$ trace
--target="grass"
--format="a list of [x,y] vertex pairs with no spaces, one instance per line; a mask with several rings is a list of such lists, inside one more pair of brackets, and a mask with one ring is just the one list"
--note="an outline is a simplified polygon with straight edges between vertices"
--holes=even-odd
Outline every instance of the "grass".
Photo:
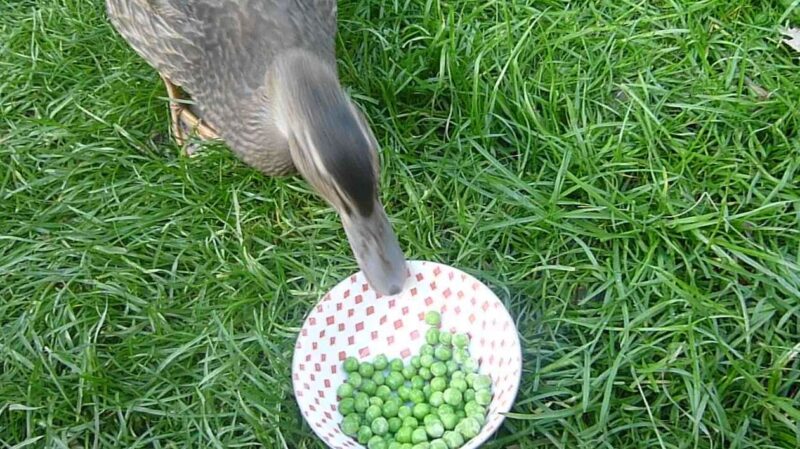
[[[382,196],[409,257],[452,263],[489,283],[517,318],[524,351],[524,378],[513,414],[486,448],[793,448],[800,446],[800,74],[797,55],[779,43],[779,27],[800,24],[798,0],[542,1],[344,1],[340,3],[340,68],[344,82],[367,112],[383,148]],[[198,158],[183,159],[169,139],[163,88],[157,76],[108,26],[100,0],[0,0],[0,448],[322,447],[301,418],[292,397],[289,368],[293,343],[305,314],[323,292],[356,269],[338,219],[298,178],[266,179],[236,160],[224,147],[209,147]]]

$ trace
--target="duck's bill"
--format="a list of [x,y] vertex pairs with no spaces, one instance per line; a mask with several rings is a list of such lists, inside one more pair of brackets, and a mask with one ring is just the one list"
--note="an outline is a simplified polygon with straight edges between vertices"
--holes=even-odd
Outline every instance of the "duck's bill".
[[403,289],[407,275],[406,261],[395,234],[392,229],[382,205],[377,203],[370,216],[365,217],[355,213],[349,216],[342,216],[343,225],[358,264],[365,275],[372,288],[382,295],[394,295],[400,293]]

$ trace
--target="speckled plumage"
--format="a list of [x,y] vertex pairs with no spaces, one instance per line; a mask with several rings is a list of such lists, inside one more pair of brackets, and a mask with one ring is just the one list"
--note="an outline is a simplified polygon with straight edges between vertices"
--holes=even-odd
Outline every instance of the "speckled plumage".
[[269,175],[285,174],[294,170],[286,140],[270,122],[271,99],[265,81],[277,55],[289,49],[304,49],[316,55],[323,61],[335,67],[336,0],[192,0],[107,0],[108,14],[114,26],[136,51],[158,71],[191,95],[203,119],[214,127],[233,151],[247,163]]

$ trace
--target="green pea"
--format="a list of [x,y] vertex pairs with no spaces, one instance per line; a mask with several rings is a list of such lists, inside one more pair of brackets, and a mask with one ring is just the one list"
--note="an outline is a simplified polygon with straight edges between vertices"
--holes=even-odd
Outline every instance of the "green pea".
[[397,416],[403,419],[408,418],[406,417],[411,417],[412,413],[412,408],[406,405],[402,405],[398,410],[398,412]]
[[435,353],[435,351],[434,346],[427,344],[423,344],[420,350],[420,362],[423,355],[428,355],[432,357]]
[[465,441],[463,437],[459,432],[449,431],[444,434],[442,439],[446,442],[449,449],[455,449],[459,448],[464,445]]
[[358,371],[361,376],[364,377],[370,377],[374,374],[375,370],[374,365],[368,362],[363,362],[365,363],[360,364]]
[[478,377],[477,373],[472,372],[470,373],[466,373],[465,378],[469,386],[474,388],[475,381]]
[[408,427],[412,429],[413,429],[419,426],[418,420],[414,417],[413,416],[409,416],[405,418],[404,417],[402,427]]
[[363,392],[369,395],[374,395],[377,389],[377,384],[371,379],[365,379],[362,383],[360,389]]
[[409,380],[418,373],[416,373],[416,368],[410,365],[403,367],[402,373],[404,377],[407,380]]
[[478,362],[471,358],[469,358],[463,362],[462,367],[464,371],[469,372],[477,372],[479,368]]
[[382,385],[382,386],[377,387],[375,394],[377,397],[381,398],[384,402],[390,398],[392,393],[391,389],[387,386],[386,385]]
[[462,348],[460,348],[453,351],[452,356],[452,360],[458,364],[462,365],[470,358],[469,354],[467,350]]
[[468,386],[466,380],[462,379],[452,379],[450,383],[450,387],[454,388],[462,392],[462,393],[467,390]]
[[482,389],[475,392],[475,400],[479,405],[486,406],[490,403],[492,399],[492,395],[489,390]]
[[389,363],[387,358],[385,355],[381,354],[376,357],[373,362],[374,368],[375,370],[382,371],[386,369]]
[[378,372],[376,371],[371,378],[371,379],[376,385],[381,386],[385,384],[385,379],[386,379],[383,373],[382,372]]
[[436,391],[431,394],[431,395],[428,401],[430,405],[434,407],[438,407],[442,405],[444,403],[443,394],[441,391]]
[[457,410],[455,414],[456,414],[457,417],[459,422],[467,417],[467,416],[464,410]]
[[365,411],[365,419],[369,424],[377,418],[382,416],[382,408],[376,405],[372,405]]
[[357,372],[353,372],[349,374],[347,382],[349,384],[353,387],[355,388],[359,388],[362,384],[363,383],[363,379],[361,375]]
[[456,431],[460,433],[467,441],[477,436],[480,431],[480,424],[475,419],[471,417],[467,417],[459,423],[456,427]]
[[456,413],[455,412],[455,409],[450,405],[446,403],[438,407],[437,411],[437,415],[442,416]]
[[441,421],[438,415],[434,413],[431,413],[426,416],[425,416],[423,420],[423,424],[427,426],[429,424],[435,422],[439,422]]
[[430,449],[449,449],[447,444],[444,440],[440,439],[436,439],[430,442]]
[[412,446],[410,449],[430,449],[430,444],[427,442],[422,442]]
[[390,363],[390,370],[394,372],[399,372],[403,370],[404,364],[402,360],[400,359],[393,359]]
[[376,436],[378,435],[372,437],[369,441],[367,445],[368,449],[387,449],[387,444],[385,440],[380,436]]
[[407,402],[410,398],[411,389],[407,386],[403,385],[398,388],[397,393],[398,397],[402,400]]
[[469,338],[466,334],[462,334],[460,333],[458,334],[454,334],[452,340],[453,345],[458,348],[464,348],[468,346],[469,344]]
[[444,362],[435,362],[430,366],[430,370],[433,375],[437,377],[445,376],[447,373],[447,368]]
[[343,416],[347,416],[355,411],[355,399],[351,397],[343,399],[339,402],[338,406],[338,410]]
[[425,396],[423,391],[421,390],[416,389],[412,389],[409,398],[410,402],[417,404],[424,403],[425,401]]
[[445,402],[455,407],[462,403],[462,394],[459,390],[452,388],[448,388],[444,391],[443,395]]
[[452,340],[452,335],[451,333],[446,331],[441,331],[439,337],[439,342],[444,345],[450,345]]
[[424,395],[426,399],[429,399],[432,392],[430,386],[431,385],[425,385],[422,390]]
[[385,418],[381,416],[373,420],[371,425],[371,429],[374,435],[382,436],[387,434],[389,427],[388,422]]
[[[413,445],[410,443],[406,443],[402,445],[401,449],[414,449],[414,445]],[[422,449],[426,449],[424,447],[424,443],[416,445],[417,447],[422,446]]]
[[435,328],[430,328],[426,333],[426,342],[431,345],[437,344],[439,341],[439,330]]
[[423,420],[425,416],[429,415],[431,410],[429,405],[425,403],[418,403],[414,405],[412,411],[412,415],[419,420]]
[[411,438],[411,442],[415,444],[423,442],[427,442],[428,436],[425,428],[420,427],[413,430]]
[[448,360],[446,363],[448,374],[452,375],[453,374],[459,370],[459,365],[455,362],[452,360]]
[[396,441],[391,441],[388,446],[387,449],[403,449],[402,445],[403,444]]
[[354,407],[356,412],[360,413],[364,413],[370,405],[369,401],[369,397],[366,393],[360,392],[355,394],[354,399]]
[[463,394],[463,398],[464,402],[467,402],[474,401],[475,397],[475,392],[472,388],[465,390]]
[[352,385],[348,383],[343,383],[338,387],[337,392],[337,396],[341,398],[348,398],[352,396],[354,392],[354,389]]
[[434,377],[430,382],[430,387],[432,392],[443,392],[447,387],[447,380],[443,377]]
[[443,425],[446,430],[453,430],[458,425],[459,420],[455,413],[451,413],[453,414],[440,415],[441,420]]
[[437,420],[426,425],[425,430],[430,438],[439,438],[443,435],[445,430],[443,425],[441,421]]
[[384,384],[390,388],[391,390],[395,391],[404,384],[405,380],[403,376],[400,372],[392,371],[385,379]]
[[451,350],[443,346],[437,346],[434,353],[435,358],[441,361],[448,361],[452,358],[452,354]]
[[414,355],[410,360],[410,365],[414,368],[418,368],[421,366],[420,363],[420,356],[418,355]]
[[465,412],[467,416],[480,415],[486,415],[486,409],[482,406],[473,401],[466,404],[464,408],[464,412]]
[[475,415],[470,415],[467,417],[474,419],[478,422],[480,426],[483,426],[485,423],[486,419],[485,415],[481,414],[473,414]]
[[376,396],[372,396],[374,397],[370,397],[369,402],[372,407],[372,405],[376,406],[381,407],[384,405],[384,400]]
[[422,389],[425,384],[425,381],[421,376],[417,375],[418,376],[414,376],[411,380],[411,388],[414,389]]
[[440,325],[441,321],[441,316],[439,312],[435,311],[431,310],[433,311],[428,311],[425,315],[425,321],[428,325],[432,326],[436,326]]
[[397,417],[392,417],[387,420],[388,424],[388,431],[391,433],[396,433],[402,426],[403,420]]
[[371,439],[373,435],[370,426],[362,426],[357,433],[357,441],[362,444],[367,444],[370,439]]
[[357,415],[355,419],[344,419],[342,422],[340,427],[343,433],[348,436],[353,437],[357,436],[358,432],[360,428],[360,424]]
[[395,441],[402,443],[411,443],[412,439],[412,433],[414,429],[410,427],[403,426],[396,432],[395,437]]
[[490,377],[486,375],[477,375],[474,379],[473,386],[476,391],[484,389],[491,389],[492,381]]
[[398,400],[394,399],[389,399],[384,402],[383,408],[383,417],[390,418],[398,416],[399,410],[402,404]]
[[359,364],[358,360],[354,357],[347,357],[343,363],[343,367],[345,371],[345,372],[350,373],[356,372],[358,369]]
[[419,376],[423,378],[425,380],[430,380],[433,376],[429,368],[423,367],[422,366],[419,370]]

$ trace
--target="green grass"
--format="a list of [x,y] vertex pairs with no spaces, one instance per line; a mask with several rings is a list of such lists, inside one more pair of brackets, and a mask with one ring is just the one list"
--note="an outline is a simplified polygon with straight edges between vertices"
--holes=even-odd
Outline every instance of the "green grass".
[[[344,82],[368,114],[383,148],[382,195],[408,257],[452,263],[489,283],[517,318],[524,354],[524,378],[513,413],[489,448],[797,448],[800,438],[800,59],[778,41],[781,25],[800,26],[800,2],[793,0],[538,1],[344,0],[340,8],[340,68]],[[168,138],[167,108],[159,78],[108,26],[100,0],[0,0],[0,447],[96,448],[323,447],[303,422],[292,397],[289,367],[293,343],[305,314],[323,292],[356,269],[338,219],[299,178],[268,179],[246,167],[222,147],[209,147],[198,158],[183,159]]]

